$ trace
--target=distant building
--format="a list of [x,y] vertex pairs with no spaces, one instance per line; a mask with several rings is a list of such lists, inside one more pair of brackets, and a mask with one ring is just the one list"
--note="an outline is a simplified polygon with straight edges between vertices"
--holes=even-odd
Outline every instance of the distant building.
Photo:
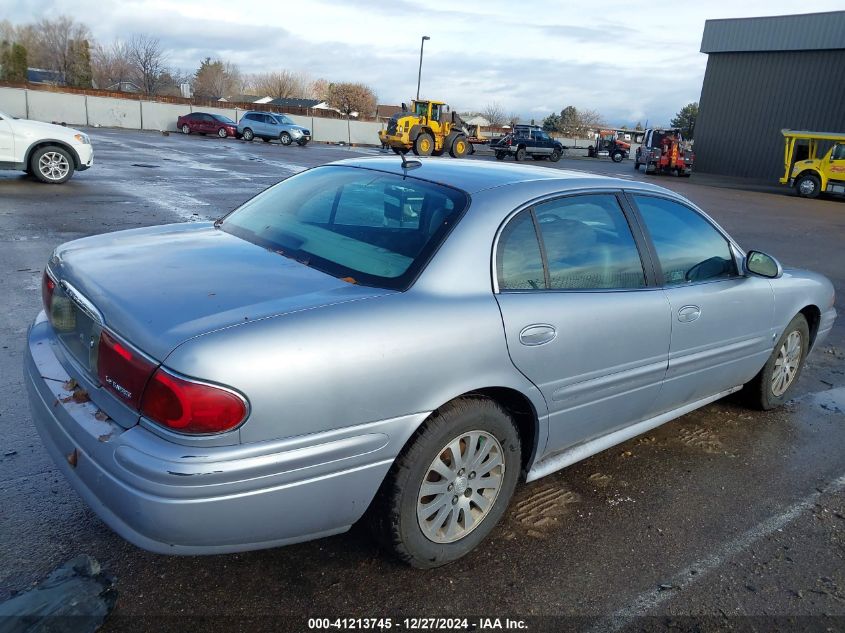
[[845,132],[845,11],[822,13],[741,19],[706,20],[701,47],[708,58],[694,133],[697,171],[775,181],[784,173],[782,128],[835,132]]
[[267,102],[269,105],[281,107],[312,108],[327,107],[325,103],[319,100],[314,99],[294,98],[276,98]]
[[53,85],[64,85],[65,82],[63,74],[59,71],[34,68],[27,68],[27,81],[34,84]]
[[240,103],[262,104],[270,102],[273,99],[269,96],[263,97],[257,95],[239,94],[225,97],[220,97],[219,101],[223,102]]
[[386,121],[392,118],[396,114],[402,112],[402,105],[394,105],[378,104],[376,110],[376,119],[380,121]]

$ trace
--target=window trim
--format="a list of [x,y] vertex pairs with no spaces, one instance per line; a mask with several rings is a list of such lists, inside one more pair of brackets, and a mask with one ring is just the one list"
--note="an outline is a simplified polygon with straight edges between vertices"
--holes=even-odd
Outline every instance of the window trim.
[[[653,254],[641,234],[642,229],[627,200],[623,189],[608,188],[580,189],[565,192],[558,192],[547,194],[524,203],[509,213],[500,224],[495,234],[492,247],[491,268],[493,294],[528,294],[541,292],[554,293],[591,293],[608,292],[612,293],[648,291],[660,288],[654,269]],[[525,289],[500,289],[497,263],[499,242],[506,226],[525,210],[530,212],[538,240],[546,285],[550,285],[547,257],[545,247],[536,217],[535,208],[539,205],[561,199],[589,195],[610,195],[615,198],[632,235],[643,269],[645,285],[639,288],[556,289],[551,288]]]
[[[745,252],[723,228],[705,212],[687,201],[670,195],[663,195],[659,192],[645,191],[633,189],[625,189],[624,195],[639,225],[655,271],[655,280],[658,286],[664,290],[731,281],[744,278],[743,263]],[[642,215],[636,201],[636,196],[656,198],[677,204],[686,208],[700,217],[723,237],[727,243],[737,272],[734,276],[716,278],[682,284],[667,285],[656,247]]]

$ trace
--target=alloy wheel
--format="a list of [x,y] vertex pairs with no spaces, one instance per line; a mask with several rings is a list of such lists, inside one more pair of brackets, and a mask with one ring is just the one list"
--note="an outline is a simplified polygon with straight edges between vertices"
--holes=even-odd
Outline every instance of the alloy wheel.
[[802,356],[802,339],[801,334],[797,331],[791,331],[781,346],[772,371],[771,388],[772,394],[776,397],[782,396],[792,384],[799,369]]
[[47,179],[55,181],[63,179],[68,174],[70,167],[68,160],[64,155],[58,152],[51,151],[44,154],[40,157],[38,164],[38,168],[41,174]]
[[492,434],[479,430],[464,433],[450,441],[430,464],[420,488],[417,499],[417,517],[419,525],[425,537],[436,543],[451,543],[462,539],[479,525],[487,516],[494,505],[501,489],[505,470],[504,452],[499,441]]

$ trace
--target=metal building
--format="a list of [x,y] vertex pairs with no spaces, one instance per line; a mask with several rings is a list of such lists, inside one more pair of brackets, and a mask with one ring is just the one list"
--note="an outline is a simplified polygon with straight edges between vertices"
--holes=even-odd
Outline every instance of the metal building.
[[696,169],[702,172],[774,181],[783,173],[783,138],[779,130],[786,128],[845,133],[845,11],[823,13],[742,19],[707,20],[700,51],[709,55],[700,100],[700,110],[695,129]]

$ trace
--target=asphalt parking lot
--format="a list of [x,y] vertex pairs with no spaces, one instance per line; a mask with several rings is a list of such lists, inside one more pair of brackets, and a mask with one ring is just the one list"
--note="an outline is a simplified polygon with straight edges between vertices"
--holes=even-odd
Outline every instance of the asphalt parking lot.
[[[151,630],[164,627],[162,616],[269,617],[296,630],[307,630],[306,617],[531,616],[529,631],[592,625],[598,630],[648,629],[697,630],[688,616],[706,616],[708,628],[739,630],[793,629],[845,630],[845,327],[842,316],[828,340],[810,357],[793,401],[781,410],[765,413],[746,410],[734,399],[723,400],[520,489],[504,521],[475,553],[449,567],[423,572],[404,567],[381,554],[364,529],[356,527],[348,534],[280,549],[212,557],[165,557],[141,551],[114,534],[85,506],[50,462],[30,421],[21,371],[26,328],[40,307],[40,275],[49,254],[60,243],[86,235],[170,222],[217,218],[271,184],[309,167],[349,156],[382,155],[381,150],[312,145],[303,148],[202,137],[92,129],[96,166],[60,186],[46,186],[15,172],[0,172],[0,358],[0,601],[28,587],[62,562],[82,552],[96,558],[115,577],[119,600],[104,630],[121,632],[131,624]],[[630,162],[572,158],[544,167],[606,172],[626,178],[649,179],[682,193],[709,212],[746,247],[767,251],[789,265],[817,270],[834,280],[839,315],[845,314],[845,200],[802,200],[785,191],[748,191],[707,179],[646,176],[634,171]]]

